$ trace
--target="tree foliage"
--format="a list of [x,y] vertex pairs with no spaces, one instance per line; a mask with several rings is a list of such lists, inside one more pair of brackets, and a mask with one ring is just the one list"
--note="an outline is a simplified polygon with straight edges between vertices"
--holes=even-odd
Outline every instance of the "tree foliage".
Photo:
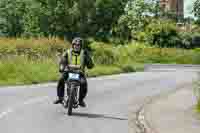
[[124,10],[127,0],[81,0],[1,0],[0,5],[0,27],[5,27],[0,29],[0,33],[5,34],[9,36],[19,36],[23,35],[28,36],[55,36],[68,37],[69,39],[75,35],[88,36],[100,36],[101,33],[107,36],[109,32],[111,32],[112,27],[117,24],[118,18],[123,14]]
[[169,21],[155,20],[153,23],[149,24],[146,28],[146,35],[147,41],[151,44],[156,45],[160,47],[176,47],[179,42],[178,43],[179,39],[179,36],[177,30],[175,26],[176,25],[172,23],[174,22]]
[[24,15],[25,11],[24,12],[25,6],[25,5],[23,1],[19,0],[1,0],[0,3],[0,17],[1,21],[0,24],[3,29],[1,29],[1,32],[4,33],[9,36],[19,36],[22,32],[23,34],[23,27],[22,16]]
[[138,31],[144,30],[146,26],[150,23],[151,23],[151,19],[158,16],[160,10],[158,4],[156,0],[152,0],[148,1],[144,0],[132,0],[128,2],[125,9],[125,13],[120,17],[119,22],[118,20],[119,26],[117,27],[121,28],[122,31],[121,32],[129,30],[127,32],[132,34],[130,35],[134,37]]
[[195,16],[198,18],[200,18],[200,0],[196,0],[194,3],[193,11]]

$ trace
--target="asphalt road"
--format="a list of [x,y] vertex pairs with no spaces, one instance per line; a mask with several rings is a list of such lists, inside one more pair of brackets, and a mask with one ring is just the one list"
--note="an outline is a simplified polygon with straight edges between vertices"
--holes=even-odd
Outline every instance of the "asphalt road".
[[[134,132],[134,120],[130,120],[130,115],[134,114],[146,100],[152,96],[174,90],[179,86],[183,84],[192,82],[197,76],[197,74],[192,67],[186,67],[174,66],[174,68],[167,71],[162,71],[165,69],[159,69],[160,71],[155,71],[154,65],[146,67],[147,72],[143,72],[96,78],[92,78],[88,80],[89,84],[89,90],[87,98],[86,97],[87,108],[80,108],[74,111],[74,115],[69,117],[66,110],[63,109],[61,105],[53,105],[52,103],[56,97],[56,84],[54,83],[32,86],[4,87],[0,87],[0,132],[5,133],[62,133],[66,132],[77,133],[119,133]],[[196,66],[195,70],[200,70]],[[163,67],[163,66],[157,67],[156,69]]]

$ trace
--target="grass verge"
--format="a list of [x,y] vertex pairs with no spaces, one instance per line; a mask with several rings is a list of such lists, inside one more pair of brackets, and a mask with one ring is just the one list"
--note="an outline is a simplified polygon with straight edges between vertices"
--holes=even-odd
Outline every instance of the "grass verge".
[[[0,38],[0,85],[14,85],[29,84],[46,82],[51,81],[55,81],[59,78],[57,57],[68,47],[69,47],[69,43],[61,40],[57,38],[42,38],[32,39],[34,38],[27,39],[19,38],[21,39],[7,38]],[[139,43],[135,42],[125,45],[121,45],[107,44],[100,42],[94,42],[90,45],[93,58],[94,62],[96,65],[94,69],[88,71],[89,77],[94,77],[102,75],[107,75],[140,71],[142,71],[145,63],[153,63],[176,64],[200,64],[200,49],[188,50],[172,48],[162,48],[152,47]]]
[[[58,80],[59,76],[58,67],[56,60],[49,58],[37,60],[29,59],[28,57],[20,56],[9,60],[8,59],[4,59],[0,61],[0,72],[1,70],[0,77],[0,86],[9,85],[14,85],[33,84],[54,81]],[[134,66],[116,66],[112,65],[108,66],[99,65],[95,66],[95,68],[88,71],[88,76],[90,77],[94,77],[104,75],[118,74],[128,72],[134,72],[138,70],[142,70],[143,69],[143,65],[138,64]]]
[[196,107],[196,111],[200,114],[200,80],[199,80],[195,82],[194,85],[195,86],[194,89],[194,93],[196,97],[197,101]]

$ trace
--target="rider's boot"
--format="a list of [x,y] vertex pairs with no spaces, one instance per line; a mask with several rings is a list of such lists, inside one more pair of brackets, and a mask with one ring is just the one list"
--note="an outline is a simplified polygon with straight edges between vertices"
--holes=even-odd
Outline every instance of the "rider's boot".
[[53,102],[55,103],[53,104],[62,104],[63,102],[63,98],[59,98]]
[[84,100],[79,100],[79,105],[82,107],[86,107],[86,102],[85,104]]

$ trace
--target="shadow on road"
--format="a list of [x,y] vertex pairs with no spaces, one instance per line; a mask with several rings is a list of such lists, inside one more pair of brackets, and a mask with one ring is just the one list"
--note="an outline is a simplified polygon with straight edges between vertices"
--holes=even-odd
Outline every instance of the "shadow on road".
[[122,118],[118,117],[108,116],[100,114],[95,114],[83,113],[79,113],[75,112],[74,111],[73,116],[78,117],[92,118],[106,119],[120,120],[129,120],[126,118]]

